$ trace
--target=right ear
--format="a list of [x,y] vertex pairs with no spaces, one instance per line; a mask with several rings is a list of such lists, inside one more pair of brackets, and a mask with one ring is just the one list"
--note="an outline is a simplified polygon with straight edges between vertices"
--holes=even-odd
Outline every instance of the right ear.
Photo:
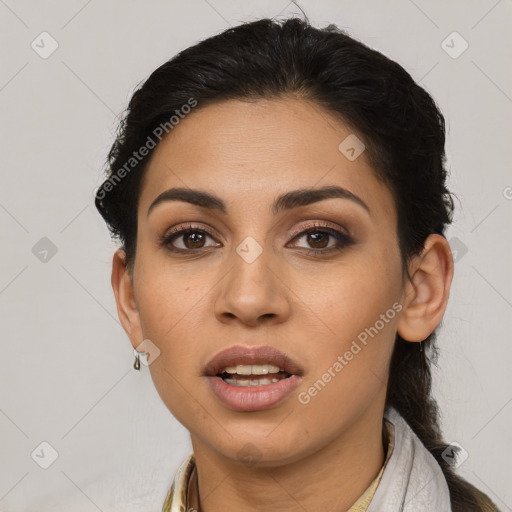
[[111,282],[115,297],[118,315],[122,325],[129,337],[132,345],[135,349],[143,340],[140,318],[134,295],[133,281],[131,273],[126,262],[126,255],[124,250],[119,249],[114,253],[112,267]]

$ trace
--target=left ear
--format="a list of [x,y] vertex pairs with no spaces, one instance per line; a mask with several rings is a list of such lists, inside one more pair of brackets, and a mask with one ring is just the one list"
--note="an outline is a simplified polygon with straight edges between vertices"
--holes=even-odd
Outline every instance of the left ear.
[[425,340],[440,323],[447,305],[449,293],[454,271],[454,264],[450,246],[448,242],[442,235],[432,234],[425,240],[423,252],[409,263],[409,275],[404,290],[403,309],[397,324],[397,332],[405,341],[416,342]]

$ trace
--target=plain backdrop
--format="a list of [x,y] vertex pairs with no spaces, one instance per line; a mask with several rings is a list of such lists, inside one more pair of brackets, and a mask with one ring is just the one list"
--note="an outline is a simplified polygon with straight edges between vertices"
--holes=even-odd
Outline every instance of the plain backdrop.
[[[105,158],[112,143],[118,119],[138,83],[179,50],[238,23],[262,17],[301,15],[296,5],[285,0],[263,1],[195,0],[186,1],[74,0],[65,2],[0,0],[0,58],[1,159],[0,218],[2,245],[0,292],[2,343],[0,363],[0,510],[5,512],[134,511],[159,511],[178,465],[191,449],[187,431],[172,417],[155,392],[147,367],[134,372],[132,348],[118,321],[110,281],[111,257],[115,247],[93,205],[94,192],[101,181]],[[458,442],[469,455],[457,471],[490,496],[503,511],[512,509],[512,437],[511,334],[512,292],[511,271],[512,177],[511,170],[512,80],[512,1],[365,1],[303,0],[299,4],[316,27],[333,23],[399,62],[433,95],[447,119],[449,186],[457,197],[455,220],[447,235],[457,257],[450,302],[439,333],[440,363],[435,375],[436,394],[441,408],[445,440]]]

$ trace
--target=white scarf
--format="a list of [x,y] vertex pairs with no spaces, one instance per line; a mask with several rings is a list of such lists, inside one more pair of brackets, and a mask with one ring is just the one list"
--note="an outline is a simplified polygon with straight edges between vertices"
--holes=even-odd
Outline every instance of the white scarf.
[[393,451],[386,465],[377,489],[366,512],[452,512],[449,491],[445,477],[438,463],[399,413],[393,408],[389,408],[385,414],[386,419],[391,423],[394,429],[395,442]]

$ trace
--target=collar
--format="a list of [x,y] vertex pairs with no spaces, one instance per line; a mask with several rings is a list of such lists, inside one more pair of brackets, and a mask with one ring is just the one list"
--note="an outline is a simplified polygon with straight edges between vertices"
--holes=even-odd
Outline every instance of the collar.
[[437,512],[452,512],[449,490],[446,480],[439,464],[400,414],[393,408],[388,408],[384,415],[393,427],[395,435],[395,447],[384,472],[381,481],[366,512],[427,512],[435,510]]

